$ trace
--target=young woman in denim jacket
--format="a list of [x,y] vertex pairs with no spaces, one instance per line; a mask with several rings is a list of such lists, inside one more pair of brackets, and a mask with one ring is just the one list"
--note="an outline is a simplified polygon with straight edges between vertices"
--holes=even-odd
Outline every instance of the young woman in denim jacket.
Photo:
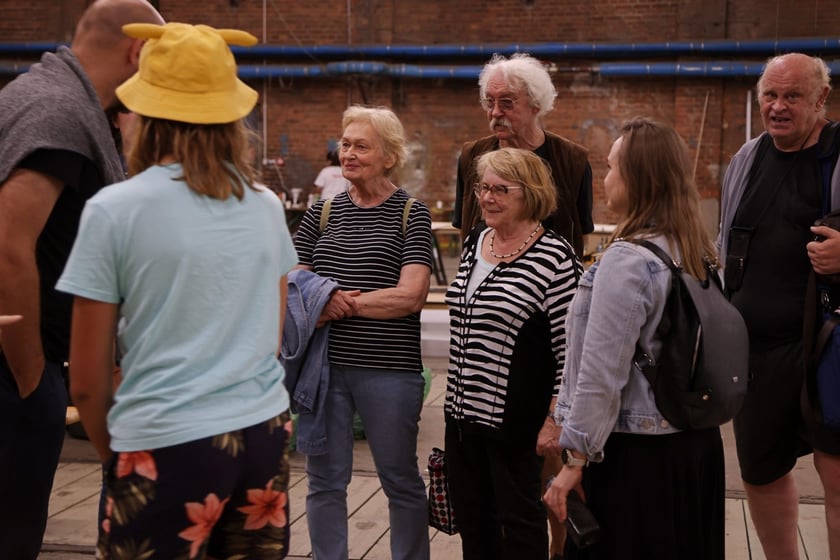
[[601,542],[585,550],[577,550],[569,540],[565,558],[673,560],[724,558],[724,474],[723,451],[719,428],[680,432],[658,412],[650,386],[633,359],[638,344],[657,353],[662,344],[655,337],[669,291],[671,272],[651,251],[623,239],[645,238],[661,246],[694,277],[706,278],[705,260],[714,258],[714,248],[701,220],[698,192],[693,181],[687,148],[673,129],[640,117],[625,124],[609,155],[605,185],[608,207],[621,216],[615,236],[602,258],[585,273],[569,310],[567,359],[555,414],[562,427],[560,440],[565,464],[544,495],[545,504],[563,520],[566,516],[566,502],[569,491],[581,492],[602,528]]

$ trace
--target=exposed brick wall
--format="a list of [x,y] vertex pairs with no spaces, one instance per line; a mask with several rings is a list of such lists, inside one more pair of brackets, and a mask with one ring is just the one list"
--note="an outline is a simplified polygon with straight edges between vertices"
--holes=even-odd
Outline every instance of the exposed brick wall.
[[[289,45],[393,44],[456,44],[576,42],[637,43],[720,39],[769,40],[776,38],[835,36],[840,28],[840,0],[780,0],[776,4],[751,0],[541,0],[425,0],[421,4],[396,0],[345,0],[321,3],[246,0],[158,1],[165,19],[245,29],[267,43]],[[281,171],[285,186],[308,188],[323,163],[328,141],[339,137],[341,112],[351,102],[391,106],[402,119],[408,136],[411,158],[396,180],[432,206],[439,200],[446,205],[452,204],[456,159],[462,142],[488,133],[485,115],[478,105],[475,80],[390,78],[379,76],[310,79],[299,78],[253,82],[262,99],[253,122],[262,130],[264,105],[268,157],[283,156],[288,164]],[[636,115],[648,115],[674,125],[685,139],[697,169],[697,181],[703,197],[716,198],[727,163],[746,138],[746,92],[754,86],[754,79],[608,78],[588,70],[602,60],[570,60],[557,57],[555,81],[560,94],[554,111],[545,118],[545,127],[587,147],[594,172],[595,221],[608,223],[616,219],[605,208],[602,184],[607,153],[623,120]],[[89,0],[4,0],[0,9],[0,40],[8,42],[69,40],[68,31]],[[412,64],[481,65],[487,58],[395,61]],[[305,58],[293,61],[273,60],[272,64],[315,64],[328,61]],[[751,107],[753,135],[762,130],[754,99]],[[265,170],[265,180],[279,187],[280,179],[271,166]],[[655,60],[677,62],[677,58],[666,55]],[[829,106],[829,116],[840,117],[840,112]],[[709,55],[684,60],[716,60]],[[726,60],[745,60],[743,55],[731,55]]]

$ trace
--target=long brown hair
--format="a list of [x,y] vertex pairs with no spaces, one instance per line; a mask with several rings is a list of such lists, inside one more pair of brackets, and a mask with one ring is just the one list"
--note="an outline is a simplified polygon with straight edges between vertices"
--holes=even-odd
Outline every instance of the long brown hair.
[[709,235],[702,222],[699,203],[700,198],[691,173],[692,166],[686,145],[673,128],[646,118],[637,117],[626,122],[621,128],[623,140],[618,153],[619,169],[627,190],[628,210],[626,219],[617,226],[614,238],[639,238],[661,235],[668,237],[672,251],[675,246],[679,251],[683,267],[691,275],[701,280],[706,278],[705,262],[717,263],[716,251]]
[[253,188],[256,175],[249,158],[249,133],[242,120],[223,124],[200,125],[147,117],[138,115],[138,121],[134,129],[132,146],[127,158],[129,175],[134,175],[170,157],[182,165],[183,174],[180,178],[194,191],[212,198],[223,200],[234,194],[240,200],[244,195],[245,186]]

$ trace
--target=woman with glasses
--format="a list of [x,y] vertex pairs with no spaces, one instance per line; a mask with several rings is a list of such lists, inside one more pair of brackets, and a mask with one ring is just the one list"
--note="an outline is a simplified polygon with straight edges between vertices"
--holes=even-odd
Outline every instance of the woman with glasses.
[[583,490],[583,496],[601,527],[600,542],[580,552],[567,540],[566,559],[718,560],[724,558],[724,468],[722,443],[719,428],[680,431],[666,421],[656,406],[650,385],[635,361],[636,348],[659,348],[656,333],[669,293],[672,272],[651,250],[626,240],[647,239],[679,261],[686,272],[699,279],[707,278],[709,260],[716,260],[716,252],[702,220],[687,147],[672,128],[639,117],[624,125],[608,156],[608,172],[604,182],[608,207],[622,218],[604,255],[585,272],[570,309],[568,354],[556,414],[562,425],[561,442],[564,464],[545,494],[545,504],[561,519],[565,519],[568,493]]
[[425,486],[418,469],[416,447],[424,388],[420,343],[420,313],[428,293],[431,271],[431,214],[426,206],[392,183],[392,173],[404,163],[407,153],[403,126],[391,109],[352,106],[343,113],[339,158],[344,176],[351,187],[328,201],[319,201],[307,211],[295,236],[301,267],[338,283],[317,323],[329,325],[328,342],[329,377],[324,404],[325,424],[315,431],[313,415],[300,414],[299,449],[307,449],[307,472],[309,485],[306,510],[313,556],[320,560],[340,560],[348,558],[347,487],[352,477],[354,412],[358,410],[389,507],[391,558],[395,560],[429,560],[428,516]]
[[474,229],[466,239],[457,276],[445,296],[450,309],[451,344],[445,407],[447,467],[456,521],[460,529],[464,559],[547,559],[548,549],[546,514],[540,501],[542,457],[536,455],[537,437],[550,418],[564,363],[566,310],[574,293],[582,269],[570,244],[540,223],[556,209],[556,197],[548,166],[532,151],[504,148],[482,155],[476,163],[480,181],[473,186],[485,222]]

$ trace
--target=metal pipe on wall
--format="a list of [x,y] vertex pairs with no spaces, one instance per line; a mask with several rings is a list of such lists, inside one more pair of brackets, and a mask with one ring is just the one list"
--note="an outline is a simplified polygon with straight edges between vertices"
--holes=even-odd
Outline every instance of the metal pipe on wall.
[[[391,64],[383,62],[366,62],[350,61],[329,63],[325,65],[271,65],[265,66],[243,65],[239,67],[239,76],[244,79],[257,79],[277,77],[320,77],[324,78],[358,74],[369,75],[382,75],[391,77],[476,80],[483,66],[425,66],[401,64]],[[738,62],[724,63],[707,61],[690,63],[611,63],[573,68],[574,72],[586,72],[607,77],[677,77],[722,78],[757,77],[764,67],[764,63]],[[840,73],[840,60],[826,61],[833,75]],[[559,67],[558,72],[564,69]]]
[[518,52],[527,52],[536,57],[569,58],[622,58],[656,56],[719,55],[731,55],[770,56],[784,52],[827,53],[840,53],[840,37],[742,41],[682,41],[658,43],[532,43],[461,45],[381,45],[355,46],[327,45],[302,46],[288,45],[258,45],[251,47],[233,47],[235,54],[247,56],[271,56],[292,57],[313,56],[325,58],[342,57],[408,58],[413,59],[440,58],[487,58],[495,53],[508,55]]
[[[786,52],[801,52],[816,54],[840,53],[840,38],[834,37],[819,38],[782,39],[743,41],[720,40],[710,41],[683,41],[652,43],[537,43],[421,45],[309,45],[275,45],[263,44],[250,47],[232,47],[234,53],[241,56],[295,58],[407,58],[411,59],[444,58],[487,58],[495,53],[508,55],[518,52],[527,52],[536,57],[567,58],[622,58],[655,56],[728,55],[770,56]],[[60,43],[38,42],[22,42],[18,43],[0,43],[0,54],[31,54],[56,49]]]
[[[482,68],[478,65],[430,66],[402,64],[392,64],[385,62],[348,61],[328,63],[323,65],[239,65],[238,72],[240,78],[257,80],[261,79],[302,77],[307,78],[332,78],[353,75],[377,75],[393,77],[424,79],[453,79],[476,80]],[[660,63],[606,63],[570,68],[557,67],[553,72],[567,72],[588,73],[605,77],[675,77],[698,78],[727,78],[758,77],[764,67],[764,63],[744,62],[720,62],[702,61],[698,62]],[[28,70],[30,64],[0,63],[0,75],[20,74]],[[840,60],[826,61],[833,75],[840,74]]]

